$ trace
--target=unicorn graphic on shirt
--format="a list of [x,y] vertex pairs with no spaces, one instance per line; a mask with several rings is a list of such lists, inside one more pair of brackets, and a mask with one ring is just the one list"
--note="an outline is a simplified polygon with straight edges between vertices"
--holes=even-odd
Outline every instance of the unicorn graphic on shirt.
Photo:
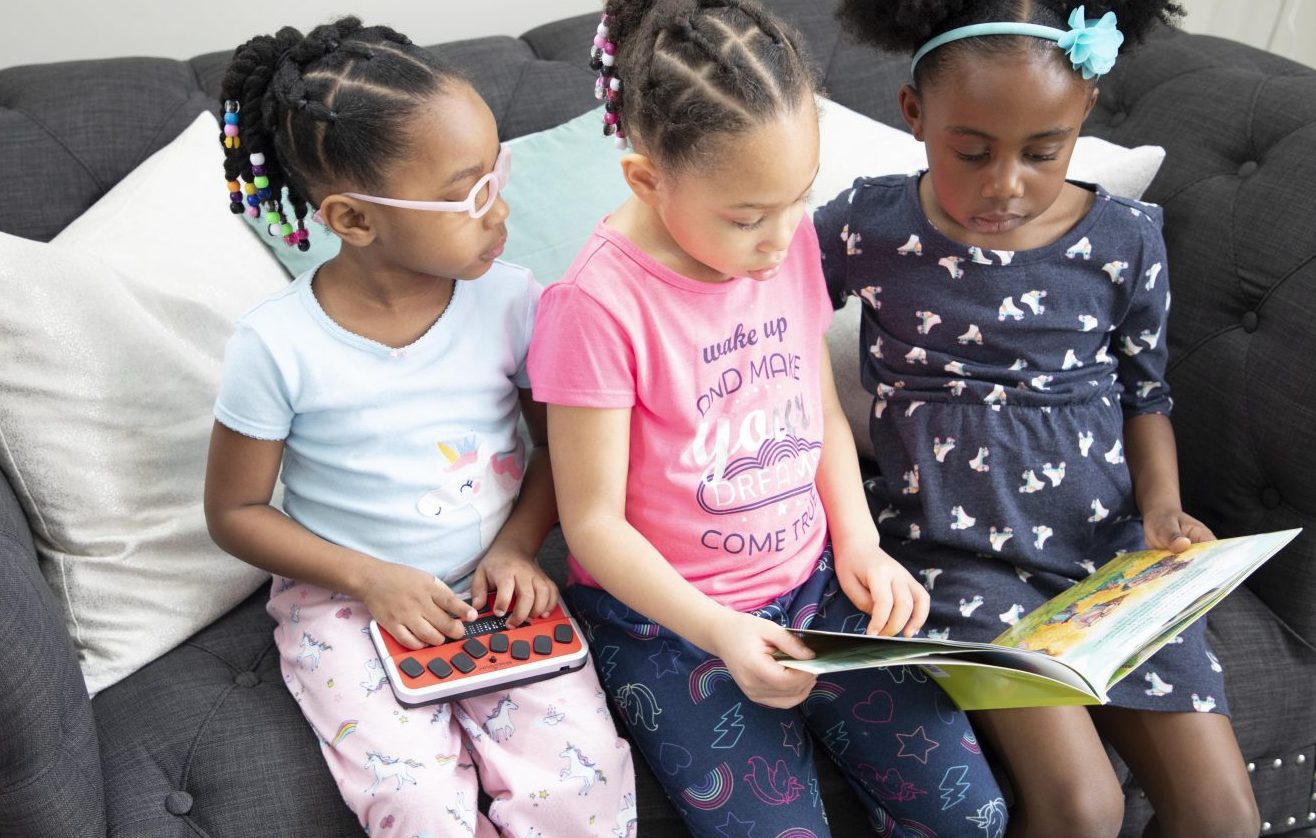
[[488,549],[506,517],[501,513],[519,488],[523,475],[523,449],[519,439],[512,451],[505,454],[488,454],[485,446],[477,435],[471,434],[457,439],[438,443],[440,487],[424,493],[415,506],[421,514],[432,517],[451,516],[459,510],[468,508],[474,512],[479,522],[481,549]]

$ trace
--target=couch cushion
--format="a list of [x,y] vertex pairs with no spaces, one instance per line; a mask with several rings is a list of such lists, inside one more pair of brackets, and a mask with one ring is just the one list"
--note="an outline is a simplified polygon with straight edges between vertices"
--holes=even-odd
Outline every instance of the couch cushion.
[[194,838],[198,835],[279,838],[361,836],[361,829],[340,796],[319,755],[316,739],[283,683],[272,637],[273,623],[264,611],[268,584],[215,623],[130,678],[98,694],[93,703],[100,737],[110,833],[117,838]]
[[105,835],[104,801],[96,735],[91,707],[58,606],[38,569],[35,550],[25,518],[8,483],[0,475],[0,695],[5,696],[0,719],[0,836],[11,838],[92,838]]

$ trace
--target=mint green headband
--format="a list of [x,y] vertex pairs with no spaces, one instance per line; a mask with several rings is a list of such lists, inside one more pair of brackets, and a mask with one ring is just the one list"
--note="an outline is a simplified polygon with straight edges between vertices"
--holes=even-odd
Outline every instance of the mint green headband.
[[911,64],[911,75],[920,59],[940,46],[965,38],[993,35],[1025,35],[1053,41],[1065,51],[1076,71],[1081,71],[1084,79],[1091,79],[1107,73],[1114,65],[1118,51],[1125,38],[1116,26],[1116,17],[1113,11],[1106,12],[1098,21],[1086,21],[1082,5],[1072,11],[1068,19],[1069,30],[1022,22],[992,22],[969,25],[949,30],[929,40],[914,54]]

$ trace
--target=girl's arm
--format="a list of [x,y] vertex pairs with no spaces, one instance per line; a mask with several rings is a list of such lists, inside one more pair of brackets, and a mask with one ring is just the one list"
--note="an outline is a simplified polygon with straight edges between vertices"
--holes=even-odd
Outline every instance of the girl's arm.
[[897,562],[880,547],[879,536],[864,494],[857,453],[848,422],[837,395],[828,348],[824,339],[820,365],[823,418],[823,446],[816,479],[819,495],[826,513],[839,582],[855,606],[872,616],[866,633],[890,635],[903,631],[906,637],[916,633],[927,617],[930,601],[927,591]]
[[323,540],[269,504],[282,459],[283,442],[257,440],[238,433],[217,422],[213,426],[205,480],[204,507],[210,535],[218,546],[241,560],[275,574],[350,595],[365,604],[373,616],[404,645],[414,648],[462,636],[465,628],[453,615],[474,620],[475,611],[435,577],[417,569],[381,560]]
[[1124,429],[1126,458],[1133,484],[1137,505],[1143,517],[1145,537],[1149,546],[1180,552],[1193,543],[1215,539],[1211,530],[1195,518],[1182,511],[1178,473],[1176,446],[1171,422],[1165,414],[1149,413],[1131,417],[1125,421]]
[[499,615],[505,614],[515,594],[516,603],[508,619],[508,625],[520,625],[532,613],[544,615],[556,605],[558,592],[551,579],[538,567],[536,556],[548,532],[558,520],[547,431],[547,405],[534,401],[530,390],[522,389],[520,393],[521,409],[529,430],[532,444],[519,494],[511,513],[483,558],[472,580],[472,605],[478,609],[484,607],[489,589],[497,590],[492,609]]
[[770,706],[791,707],[806,698],[815,678],[810,675],[783,667],[769,656],[777,648],[799,659],[813,656],[804,644],[775,623],[720,606],[684,579],[626,518],[626,491],[629,463],[630,410],[548,406],[550,446],[554,452],[557,496],[564,532],[574,557],[599,585],[630,608],[677,633],[700,648],[723,659],[739,685],[751,699]]

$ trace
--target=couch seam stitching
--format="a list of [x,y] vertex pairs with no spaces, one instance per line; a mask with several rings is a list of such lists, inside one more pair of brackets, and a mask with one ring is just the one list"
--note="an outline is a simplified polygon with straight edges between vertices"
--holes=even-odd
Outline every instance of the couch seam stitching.
[[106,187],[96,175],[90,166],[77,154],[70,148],[65,143],[59,136],[27,110],[17,107],[9,108],[9,110],[22,115],[49,137],[52,141],[67,153],[87,175],[99,190],[103,193]]

